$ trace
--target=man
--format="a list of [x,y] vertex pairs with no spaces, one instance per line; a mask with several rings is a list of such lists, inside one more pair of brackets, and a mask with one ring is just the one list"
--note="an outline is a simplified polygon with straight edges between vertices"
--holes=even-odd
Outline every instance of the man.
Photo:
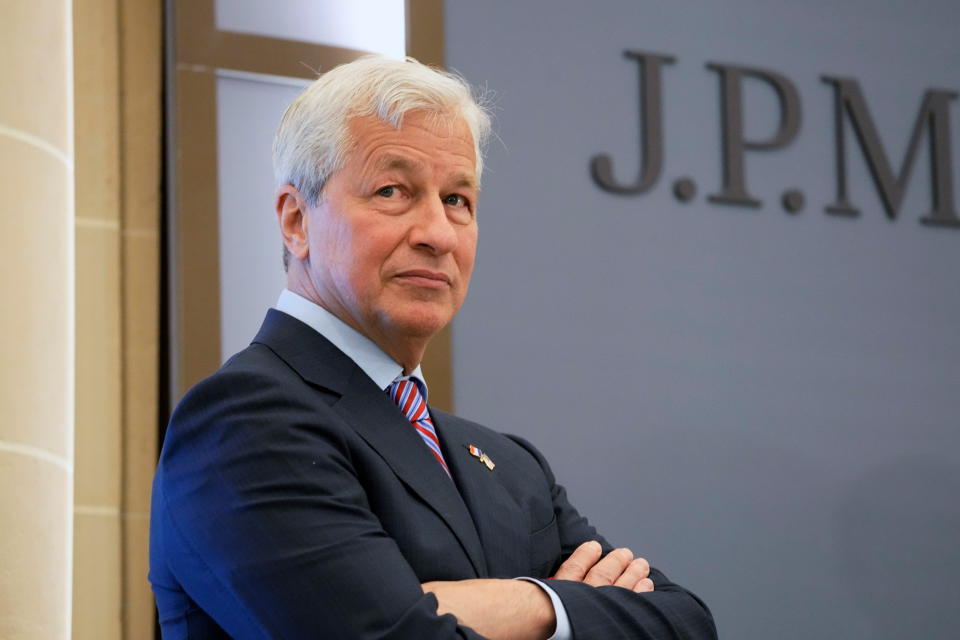
[[508,640],[559,638],[715,638],[713,622],[704,604],[626,549],[613,549],[569,503],[542,456],[528,443],[426,406],[427,389],[419,365],[430,338],[451,321],[466,296],[475,256],[482,145],[490,120],[461,79],[415,63],[370,57],[333,69],[314,83],[288,108],[275,138],[276,207],[289,283],[252,344],[185,396],[171,419],[154,484],[151,531],[151,576],[165,638],[492,638]]

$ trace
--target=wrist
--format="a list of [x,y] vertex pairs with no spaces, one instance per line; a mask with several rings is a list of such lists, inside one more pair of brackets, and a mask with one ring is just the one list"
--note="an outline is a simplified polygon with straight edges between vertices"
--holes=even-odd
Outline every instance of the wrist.
[[553,603],[549,596],[541,586],[535,582],[525,580],[517,581],[530,594],[526,599],[526,605],[524,609],[532,616],[530,621],[539,632],[538,636],[545,639],[553,636],[556,628],[556,615]]

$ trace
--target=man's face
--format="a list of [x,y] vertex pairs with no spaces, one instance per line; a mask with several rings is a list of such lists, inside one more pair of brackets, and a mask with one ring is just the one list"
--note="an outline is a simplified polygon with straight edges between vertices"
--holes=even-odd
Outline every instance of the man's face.
[[350,124],[354,142],[342,168],[329,177],[317,206],[308,208],[309,275],[321,305],[384,348],[405,340],[430,338],[451,320],[466,296],[475,256],[477,238],[476,207],[476,161],[472,135],[463,121],[435,123],[423,113],[415,112],[406,114],[400,131],[374,117],[354,118]]

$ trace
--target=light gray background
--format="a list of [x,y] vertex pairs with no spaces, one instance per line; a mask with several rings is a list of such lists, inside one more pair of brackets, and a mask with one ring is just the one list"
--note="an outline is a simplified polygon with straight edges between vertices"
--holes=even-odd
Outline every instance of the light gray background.
[[[853,139],[848,140],[851,198],[863,211],[856,221],[825,216],[822,209],[834,196],[832,89],[818,79],[822,73],[857,77],[894,164],[899,165],[925,88],[960,89],[960,6],[954,2],[618,1],[447,2],[447,63],[496,93],[497,130],[502,140],[491,144],[480,205],[480,251],[470,298],[453,326],[457,413],[528,437],[544,451],[573,500],[611,541],[640,552],[711,605],[724,639],[958,637],[955,609],[960,602],[960,402],[960,230],[928,228],[917,222],[930,209],[928,151],[922,148],[899,220],[887,220]],[[766,203],[759,211],[710,205],[704,195],[720,189],[718,77],[703,66],[708,60],[760,66],[786,74],[800,89],[804,118],[798,139],[786,150],[748,155],[748,187]],[[637,172],[637,65],[620,54],[627,47],[677,56],[664,73],[666,162],[660,185],[650,194],[625,198],[603,193],[589,180],[588,161],[595,152],[611,153],[620,180],[631,181]],[[767,137],[775,126],[774,96],[766,86],[751,82],[745,96],[748,137]],[[669,185],[683,174],[696,178],[700,192],[689,205],[673,200]],[[781,192],[795,186],[807,195],[804,212],[791,217],[778,205]],[[951,105],[955,167],[960,166],[960,103]]]
[[219,172],[219,243],[221,330],[221,355],[224,360],[246,347],[257,332],[267,309],[273,306],[287,281],[282,266],[282,242],[273,208],[274,183],[271,159],[272,137],[285,109],[307,85],[307,81],[220,70],[217,77],[217,111]]

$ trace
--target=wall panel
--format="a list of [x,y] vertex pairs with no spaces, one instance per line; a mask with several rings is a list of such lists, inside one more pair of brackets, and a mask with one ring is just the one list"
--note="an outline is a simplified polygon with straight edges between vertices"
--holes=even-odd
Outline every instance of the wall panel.
[[[949,637],[954,633],[945,610],[960,594],[952,577],[960,568],[960,556],[946,533],[960,530],[960,446],[956,382],[960,377],[960,303],[953,277],[960,269],[960,229],[925,227],[919,219],[932,208],[930,154],[924,132],[899,217],[889,219],[850,123],[845,138],[850,199],[862,210],[856,219],[829,215],[823,209],[835,200],[837,173],[833,92],[822,74],[857,79],[891,163],[899,168],[926,89],[960,90],[955,27],[960,16],[954,3],[884,4],[865,2],[608,2],[446,3],[447,63],[496,93],[498,136],[492,145],[479,206],[480,250],[471,296],[453,327],[457,411],[494,427],[528,437],[544,450],[574,500],[616,544],[626,544],[704,597],[716,615],[723,637],[746,639],[826,637],[865,638]],[[746,185],[762,206],[751,208],[711,203],[723,182],[720,81],[710,62],[777,71],[796,87],[800,104],[800,132],[781,149],[745,153]],[[626,195],[601,190],[590,176],[591,157],[608,153],[616,181],[626,186],[640,174],[639,66],[624,50],[671,55],[675,62],[662,65],[663,171],[647,193]],[[743,84],[744,136],[751,141],[768,140],[779,123],[778,94],[764,81],[748,77]],[[940,163],[957,185],[960,103],[950,102],[952,168]],[[784,210],[781,197],[789,188],[803,192],[807,204],[796,214]],[[673,187],[686,176],[698,186],[691,201],[677,200]]]

